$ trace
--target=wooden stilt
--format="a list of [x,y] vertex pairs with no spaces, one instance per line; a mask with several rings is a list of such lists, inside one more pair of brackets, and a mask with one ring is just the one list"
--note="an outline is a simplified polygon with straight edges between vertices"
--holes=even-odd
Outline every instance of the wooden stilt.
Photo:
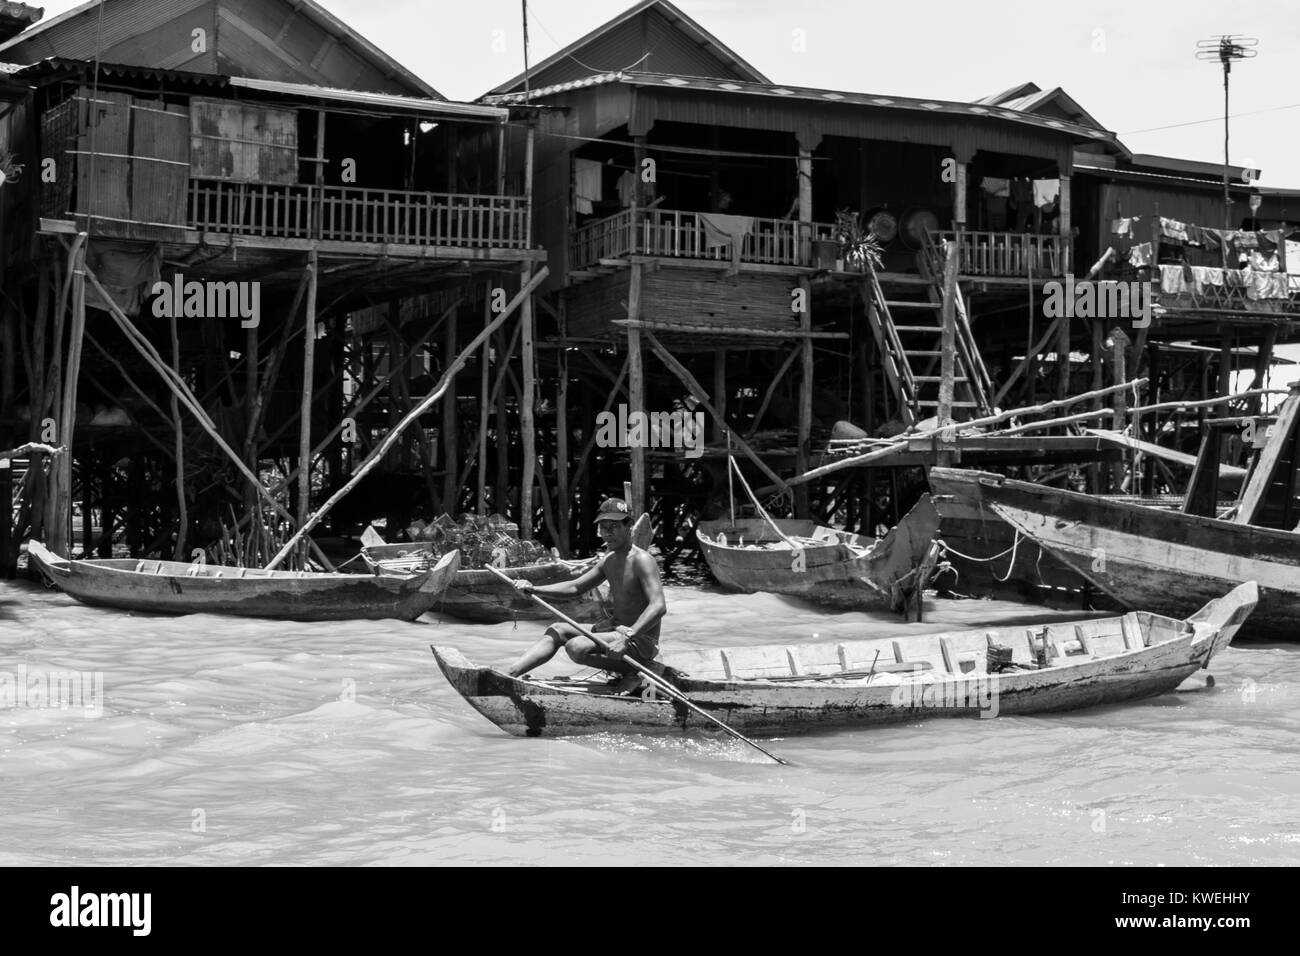
[[[487,434],[488,430],[489,410],[490,340],[484,340],[480,358],[480,393],[478,439],[478,473],[476,503],[476,508],[479,515],[486,515]],[[483,325],[487,325],[490,319],[491,283],[485,283]]]
[[509,516],[511,512],[509,470],[510,435],[505,390],[500,383],[504,383],[504,370],[511,359],[511,350],[506,350],[504,330],[498,330],[496,337],[497,344],[496,349],[498,369],[498,384],[495,402],[495,440],[496,456],[494,482],[494,511],[504,516]]
[[[449,383],[449,399],[443,403],[442,413],[443,463],[444,474],[442,500],[443,510],[452,515],[459,513],[460,486],[457,481],[459,460],[458,447],[459,409],[457,400],[456,381],[454,376]],[[447,361],[457,353],[456,343],[458,322],[454,316],[447,324],[444,335],[444,356]]]
[[[308,279],[304,320],[303,371],[300,413],[298,455],[299,462],[297,523],[300,528],[304,524],[310,511],[311,465],[311,414],[313,393],[316,311],[318,280],[318,254],[314,249],[309,252],[306,267]],[[305,567],[305,557],[300,567]],[[323,118],[319,125],[323,126]]]
[[557,356],[556,421],[555,432],[556,454],[556,491],[558,547],[562,557],[568,558],[570,554],[570,535],[571,505],[569,475],[569,429],[567,413],[568,407],[568,351],[566,347],[567,332],[565,318],[565,305],[562,299],[560,306],[559,331],[560,346]]
[[79,233],[70,251],[69,266],[71,285],[71,323],[66,363],[63,374],[63,393],[58,441],[68,449],[68,453],[57,460],[57,494],[52,502],[54,521],[51,525],[49,547],[59,556],[68,558],[70,549],[69,527],[78,378],[85,325],[85,249],[86,233]]
[[[536,479],[537,461],[534,410],[536,398],[536,377],[532,299],[531,295],[525,297],[520,307],[522,377],[522,390],[519,403],[522,456],[520,499],[520,535],[523,540],[532,540],[534,515],[534,484]],[[521,286],[527,283],[530,267],[525,266],[520,275]]]
[[[635,415],[645,413],[645,388],[640,329],[636,326],[640,316],[640,303],[642,280],[642,265],[634,262],[631,267],[627,312],[629,323],[627,332],[630,397],[629,420]],[[639,515],[645,511],[647,502],[646,471],[644,448],[638,444],[630,448],[632,499],[628,504],[633,514]]]
[[[798,429],[798,443],[796,455],[796,470],[800,475],[808,471],[811,435],[814,357],[812,337],[804,337],[801,347],[802,373],[800,383]],[[800,287],[803,294],[804,307],[800,314],[800,327],[804,334],[812,330],[812,300],[811,287],[808,277],[800,277]],[[794,495],[795,517],[809,518],[809,491],[806,484],[797,487]]]
[[[720,416],[725,421],[727,410],[727,355],[725,349],[721,348],[714,353],[713,372],[713,389],[712,398]],[[725,442],[725,426],[715,422],[713,430],[713,440],[717,443]]]
[[[177,395],[173,392],[171,396],[171,415],[175,433],[174,455],[176,474],[176,483],[178,527],[172,560],[179,561],[184,560],[188,525],[188,513],[185,486],[184,453],[184,434]],[[172,315],[169,320],[172,350],[172,366],[177,376],[181,375],[180,350],[176,316]]]

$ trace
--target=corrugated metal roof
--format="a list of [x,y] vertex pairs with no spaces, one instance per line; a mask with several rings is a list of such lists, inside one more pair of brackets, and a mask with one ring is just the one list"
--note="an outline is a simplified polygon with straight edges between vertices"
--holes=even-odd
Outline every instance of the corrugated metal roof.
[[[1104,130],[1042,115],[964,102],[824,90],[762,83],[664,75],[634,72],[615,72],[532,91],[529,95],[529,102],[574,89],[610,83],[622,83],[635,86],[688,90],[701,93],[741,94],[775,99],[798,100],[905,111],[954,115],[975,119],[1005,120],[1025,125],[1051,129],[1096,141],[1116,144],[1115,134]],[[483,97],[484,102],[505,105],[523,104],[523,93]]]
[[[737,76],[746,77],[757,82],[769,82],[765,76],[723,44],[720,40],[666,0],[643,0],[638,4],[537,64],[529,71],[532,76],[543,75],[568,58],[614,33],[618,28],[634,18],[653,11],[664,17],[673,28],[707,51],[714,59],[727,65]],[[523,73],[493,88],[488,95],[504,94],[521,86],[523,82]],[[627,69],[634,65],[629,62],[600,64],[607,68]],[[582,60],[590,62],[585,51]]]
[[[430,97],[441,98],[441,94],[429,84],[404,67],[351,27],[330,13],[313,0],[286,0],[281,4],[289,14],[301,14],[331,35],[345,42],[383,74],[396,78],[403,84]],[[26,43],[49,32],[52,28],[94,11],[101,0],[88,0],[78,6],[30,28],[0,44],[0,52]],[[128,3],[115,3],[105,5],[105,34],[110,36],[115,28],[110,18],[125,18],[121,26],[129,35],[139,29],[139,17],[132,18]],[[155,9],[160,5],[154,0],[149,0],[150,6]],[[112,45],[108,39],[104,39],[105,46]]]
[[[221,88],[228,85],[228,78],[220,75],[134,66],[130,65],[100,63],[101,74],[112,77],[163,79],[171,83]],[[90,75],[94,65],[89,61],[59,57],[49,57],[28,66],[18,66],[11,76],[33,83],[42,79],[62,75]]]
[[504,122],[509,115],[506,108],[462,103],[438,99],[431,99],[338,89],[303,84],[242,77],[230,77],[229,82],[232,87],[240,87],[284,95],[326,100],[430,114],[488,119]]

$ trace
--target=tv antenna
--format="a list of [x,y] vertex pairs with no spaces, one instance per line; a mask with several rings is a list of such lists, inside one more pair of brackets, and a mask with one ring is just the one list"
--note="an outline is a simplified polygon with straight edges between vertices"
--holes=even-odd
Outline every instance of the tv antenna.
[[1256,57],[1259,39],[1238,35],[1222,35],[1216,38],[1197,41],[1197,59],[1209,62],[1219,61],[1222,65],[1224,80],[1224,165],[1223,178],[1224,200],[1224,231],[1230,231],[1230,207],[1232,203],[1229,192],[1229,75],[1233,61]]

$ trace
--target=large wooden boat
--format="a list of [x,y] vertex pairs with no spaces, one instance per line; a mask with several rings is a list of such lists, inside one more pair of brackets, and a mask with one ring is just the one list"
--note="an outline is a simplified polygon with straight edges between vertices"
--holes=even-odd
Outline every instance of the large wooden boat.
[[[1256,604],[1256,587],[1248,582],[1183,620],[1137,611],[1118,617],[1034,628],[983,629],[832,644],[777,645],[691,651],[665,656],[670,679],[691,701],[744,734],[785,734],[940,717],[992,717],[1001,714],[1034,714],[1133,701],[1173,690],[1228,644]],[[506,732],[520,736],[560,736],[605,733],[716,730],[715,726],[675,701],[646,691],[640,696],[620,695],[604,683],[566,679],[514,678],[494,669],[474,666],[456,649],[434,646],[433,653],[445,677],[473,708]],[[1011,664],[990,666],[990,657],[1009,647]]]
[[874,539],[817,525],[810,520],[757,518],[700,522],[697,533],[701,551],[716,580],[726,588],[751,593],[765,591],[793,595],[829,605],[853,609],[902,608],[916,585],[917,574],[939,525],[937,515],[927,495],[882,539]]
[[[464,569],[458,571],[437,604],[435,611],[458,619],[478,623],[499,623],[514,620],[551,620],[552,616],[487,569]],[[401,574],[420,572],[439,559],[429,544],[414,542],[372,545],[362,549],[363,558],[370,570]],[[587,571],[593,564],[595,559],[584,561],[555,561],[499,570],[511,579],[525,578],[535,585],[546,585],[574,579]],[[603,585],[578,597],[548,598],[550,602],[569,616],[583,623],[602,621],[608,617],[608,588]],[[642,548],[649,546],[652,531],[649,517],[643,514],[633,527],[633,543]]]
[[420,573],[403,575],[300,572],[227,567],[158,560],[116,559],[68,560],[55,555],[37,541],[28,544],[28,555],[46,579],[76,600],[89,605],[164,614],[206,613],[303,621],[397,618],[411,621],[433,608],[457,571],[460,553],[454,552]]
[[1300,639],[1300,535],[1288,531],[1251,526],[1215,518],[1187,514],[1018,481],[983,472],[933,468],[930,479],[941,515],[948,506],[947,496],[1001,518],[1030,542],[1040,546],[1125,606],[1178,616],[1243,581],[1255,581],[1260,587],[1260,604],[1246,632],[1248,636],[1285,640]]

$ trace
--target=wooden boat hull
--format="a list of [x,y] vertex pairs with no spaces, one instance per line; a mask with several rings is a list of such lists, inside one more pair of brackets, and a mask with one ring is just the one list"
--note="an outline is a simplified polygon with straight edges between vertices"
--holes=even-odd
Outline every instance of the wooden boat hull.
[[935,468],[930,475],[937,493],[956,496],[998,517],[1049,552],[1126,607],[1179,616],[1244,581],[1255,581],[1260,587],[1260,605],[1252,616],[1244,636],[1276,640],[1300,640],[1300,535],[1118,501],[1016,481],[981,472]]
[[392,618],[411,621],[433,608],[459,568],[459,553],[454,553],[433,567],[416,575],[370,575],[310,573],[232,568],[165,561],[139,561],[135,559],[68,560],[57,557],[38,542],[30,542],[28,555],[46,578],[70,596],[87,605],[171,615],[205,613],[302,621],[318,621]]
[[939,578],[939,585],[962,594],[1025,602],[1065,608],[1098,607],[1104,610],[1119,609],[1120,605],[1072,568],[1036,543],[1021,538],[1017,547],[1015,530],[987,508],[966,498],[943,493],[931,482],[935,495],[934,505],[939,516],[939,538],[952,548],[945,556],[954,571]]
[[[924,496],[906,517],[882,539],[876,540],[819,526],[808,520],[775,519],[776,524],[786,536],[818,539],[819,543],[802,547],[800,555],[787,546],[779,549],[747,548],[740,544],[763,546],[781,541],[764,519],[743,519],[700,522],[697,535],[701,551],[715,578],[723,587],[748,593],[767,592],[787,594],[833,606],[854,609],[897,609],[904,604],[913,587],[916,570],[924,558],[939,524],[928,496]],[[727,544],[718,543],[719,534],[725,535]]]
[[[1050,644],[1065,653],[1046,667],[993,674],[986,672],[989,631],[981,630],[847,643],[739,648],[690,652],[666,659],[669,666],[702,676],[676,676],[673,683],[694,703],[742,733],[780,735],[911,721],[929,717],[989,717],[1005,714],[1038,714],[1134,701],[1173,690],[1227,645],[1255,606],[1256,587],[1247,583],[1184,621],[1142,613],[1063,626],[1079,637],[1080,654],[1049,636]],[[513,678],[489,668],[474,666],[453,648],[431,648],[445,677],[472,707],[503,730],[518,736],[566,736],[599,733],[714,731],[716,726],[662,695],[619,696],[603,685],[576,681]],[[869,673],[866,666],[880,650],[908,659]],[[1029,667],[1030,647],[1021,639],[1017,659]],[[995,632],[1000,640],[1014,641],[1013,628]],[[934,659],[943,661],[938,673],[926,668]],[[898,674],[911,661],[918,670]]]

